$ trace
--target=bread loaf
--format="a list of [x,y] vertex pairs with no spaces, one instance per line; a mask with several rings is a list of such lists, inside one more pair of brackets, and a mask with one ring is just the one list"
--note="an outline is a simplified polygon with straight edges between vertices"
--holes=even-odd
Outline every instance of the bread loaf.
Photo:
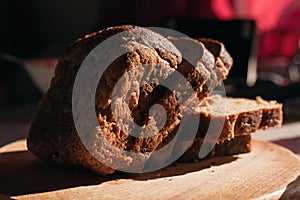
[[[194,40],[183,38],[176,39],[172,38],[168,39],[148,29],[134,26],[119,26],[110,28],[88,35],[72,44],[65,55],[61,57],[55,71],[55,75],[51,82],[51,86],[40,103],[30,130],[27,142],[28,149],[39,158],[52,160],[72,165],[79,165],[90,169],[99,174],[111,174],[116,170],[99,161],[99,157],[107,163],[114,163],[116,168],[130,166],[134,158],[129,155],[124,155],[122,151],[138,153],[144,156],[138,164],[141,169],[151,157],[151,153],[163,147],[173,139],[180,124],[183,111],[178,102],[179,98],[171,91],[154,81],[137,87],[134,83],[139,81],[142,77],[152,80],[161,75],[168,77],[178,71],[189,81],[197,95],[200,105],[196,105],[200,119],[198,133],[191,148],[180,160],[187,161],[196,158],[198,154],[193,153],[199,146],[205,137],[211,119],[221,119],[226,118],[224,127],[221,131],[218,144],[210,155],[223,155],[246,152],[248,148],[249,136],[242,136],[241,149],[239,142],[226,142],[227,140],[239,135],[249,134],[259,128],[265,128],[280,125],[282,120],[281,105],[275,103],[256,100],[261,103],[251,103],[251,107],[244,109],[242,105],[245,99],[226,99],[226,105],[232,105],[226,114],[219,115],[218,110],[212,109],[212,102],[220,97],[208,97],[211,90],[222,82],[227,76],[232,64],[230,56],[221,43],[203,41],[204,43]],[[84,116],[87,124],[82,124],[88,132],[89,150],[82,142],[75,127],[72,110],[72,95],[74,83],[79,69],[87,56],[95,47],[107,39],[119,33],[126,33],[118,40],[119,46],[107,49],[106,59],[116,58],[106,69],[98,84],[95,96],[95,104],[90,105],[82,104],[80,96],[77,103],[84,107],[95,109],[98,125],[90,125],[90,116]],[[147,74],[134,73],[129,75],[136,81],[125,78],[121,89],[123,96],[129,96],[129,103],[124,106],[124,100],[122,96],[112,99],[112,95],[116,85],[120,78],[129,71],[137,69],[142,70],[150,69]],[[157,129],[156,122],[149,118],[149,108],[155,104],[160,104],[166,111],[166,120],[161,129]],[[193,61],[185,59],[184,49],[180,48],[180,42],[187,42],[200,48],[203,52],[197,52],[202,56],[195,57]],[[144,131],[137,136],[128,135],[125,130],[131,120],[153,133],[151,136],[143,137]],[[122,126],[112,113],[112,100],[116,110],[123,124]],[[127,53],[117,56],[114,48],[122,49]],[[93,60],[96,69],[100,58],[94,55]],[[224,150],[224,148],[233,148],[236,143],[238,151]],[[112,160],[107,157],[107,153],[114,156],[117,160]],[[88,91],[90,86],[84,84],[81,86]],[[106,140],[98,139],[105,136]],[[238,103],[241,106],[233,106]]]
[[[148,76],[154,77],[158,74],[171,74],[176,68],[181,68],[182,60],[182,56],[180,52],[170,41],[158,34],[150,30],[144,28],[132,26],[120,26],[107,29],[88,35],[71,45],[66,54],[62,56],[55,71],[55,75],[51,83],[51,87],[42,99],[31,127],[28,139],[28,149],[40,158],[62,161],[71,164],[78,164],[91,168],[95,171],[104,174],[113,172],[114,170],[98,162],[86,149],[81,142],[74,125],[72,113],[72,88],[78,71],[80,66],[88,54],[100,43],[106,39],[120,32],[126,31],[119,47],[125,49],[127,53],[116,59],[106,70],[101,78],[97,89],[95,101],[96,112],[100,127],[104,130],[103,132],[116,147],[124,150],[136,152],[151,152],[155,150],[173,130],[180,122],[180,116],[181,112],[177,105],[175,96],[167,91],[163,90],[156,84],[146,84],[141,88],[137,88],[131,99],[137,101],[132,103],[129,106],[132,113],[120,111],[126,124],[126,119],[133,115],[135,121],[141,125],[148,123],[146,113],[150,106],[156,103],[162,104],[167,110],[167,117],[165,125],[161,130],[155,130],[155,126],[152,130],[157,131],[151,138],[134,137],[127,135],[116,124],[111,114],[111,106],[110,102],[113,88],[125,71],[134,68],[141,68],[147,65],[154,66],[160,66],[160,68],[154,68]],[[95,133],[94,137],[95,152],[111,148],[103,144],[99,146],[96,135],[100,133]],[[213,56],[205,49],[206,54],[212,59],[209,66],[202,66],[206,69],[209,78],[214,64]],[[205,85],[205,81],[210,80],[207,78],[201,78],[202,74],[198,72],[198,75],[191,81],[198,82],[202,81],[201,86]],[[120,161],[124,159],[124,166],[131,159],[120,155]],[[132,87],[132,81],[126,81],[124,87],[125,89]],[[199,96],[207,96],[208,91],[204,91],[200,88],[197,93],[207,93]],[[115,56],[113,50],[109,49],[108,56]],[[206,63],[205,57],[196,62]],[[152,124],[147,124],[150,129]],[[119,153],[116,148],[114,153]],[[216,83],[221,80],[215,80]],[[142,95],[147,93],[146,97]],[[189,76],[188,72],[185,76]],[[215,75],[215,79],[219,79]]]

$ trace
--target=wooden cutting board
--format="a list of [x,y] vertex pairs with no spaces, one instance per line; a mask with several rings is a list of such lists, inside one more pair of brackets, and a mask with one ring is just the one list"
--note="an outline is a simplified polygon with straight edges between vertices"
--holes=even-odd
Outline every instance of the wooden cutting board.
[[[254,198],[271,199],[277,199],[285,189],[287,185],[295,179],[300,173],[300,161],[293,153],[286,149],[275,144],[258,141],[253,141],[253,149],[251,153],[234,156],[220,158],[205,162],[175,165],[155,172],[144,174],[128,174],[122,173],[106,176],[100,176],[84,170],[74,169],[43,162],[39,160],[26,150],[26,140],[21,140],[0,148],[0,199],[74,199],[192,199],[250,199]],[[215,164],[211,168],[204,168],[212,163]]]

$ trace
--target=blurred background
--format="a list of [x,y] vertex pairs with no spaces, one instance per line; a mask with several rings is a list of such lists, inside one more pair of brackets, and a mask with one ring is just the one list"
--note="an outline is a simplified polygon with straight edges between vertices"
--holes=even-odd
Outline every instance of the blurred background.
[[204,37],[209,37],[220,40],[225,43],[226,47],[234,59],[234,67],[226,83],[227,95],[254,98],[259,95],[266,99],[275,99],[284,103],[285,123],[300,120],[300,44],[299,40],[300,32],[300,0],[294,0],[155,0],[112,0],[108,1],[100,0],[87,0],[83,1],[75,0],[53,0],[49,1],[29,0],[24,1],[12,0],[0,0],[0,132],[3,136],[0,141],[0,146],[13,139],[25,137],[28,131],[36,105],[47,89],[58,59],[65,51],[69,43],[84,35],[110,26],[126,24],[172,28],[195,38]]

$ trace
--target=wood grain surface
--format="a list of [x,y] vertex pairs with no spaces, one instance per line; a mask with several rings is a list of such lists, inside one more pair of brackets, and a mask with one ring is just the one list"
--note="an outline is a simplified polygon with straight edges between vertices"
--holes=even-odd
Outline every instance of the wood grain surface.
[[0,148],[0,199],[143,199],[254,199],[278,199],[285,189],[287,185],[295,179],[300,173],[300,161],[293,153],[286,149],[277,145],[270,143],[258,141],[253,141],[253,149],[251,153],[243,154],[236,156],[222,157],[203,162],[173,165],[159,171],[143,174],[133,174],[119,173],[107,176],[100,176],[92,173],[86,170],[76,169],[45,162],[39,160],[26,150],[26,140],[21,140]]

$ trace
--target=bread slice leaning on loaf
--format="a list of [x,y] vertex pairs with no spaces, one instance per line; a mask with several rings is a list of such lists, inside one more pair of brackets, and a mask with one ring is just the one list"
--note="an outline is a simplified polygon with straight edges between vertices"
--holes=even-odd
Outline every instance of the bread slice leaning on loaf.
[[219,68],[220,72],[220,73],[224,78],[228,75],[233,64],[233,60],[229,53],[226,49],[223,43],[217,40],[209,39],[211,38],[200,38],[196,40],[204,44],[205,47],[212,53],[215,58],[215,65]]

